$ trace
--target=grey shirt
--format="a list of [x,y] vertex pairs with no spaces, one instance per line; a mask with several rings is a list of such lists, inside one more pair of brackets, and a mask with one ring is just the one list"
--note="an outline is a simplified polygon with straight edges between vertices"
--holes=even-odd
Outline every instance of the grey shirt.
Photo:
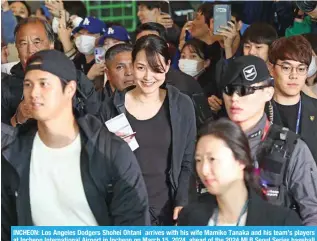
[[[287,189],[291,197],[293,197],[299,208],[299,212],[305,226],[306,225],[317,226],[317,167],[313,157],[308,147],[305,142],[299,139],[294,149],[288,166],[285,180]],[[265,114],[256,126],[250,130],[246,132],[247,137],[248,137],[252,155],[255,159],[257,149],[261,142],[263,132],[267,118]]]

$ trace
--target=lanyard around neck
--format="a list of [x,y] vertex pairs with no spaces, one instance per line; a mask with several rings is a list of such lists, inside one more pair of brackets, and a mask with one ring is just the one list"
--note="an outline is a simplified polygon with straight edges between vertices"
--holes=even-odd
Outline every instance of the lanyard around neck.
[[300,122],[301,117],[302,105],[301,99],[300,97],[299,106],[297,117],[296,126],[296,134],[299,134]]
[[[302,109],[302,104],[301,97],[299,101],[299,106],[297,115],[296,126],[295,133],[298,134],[299,134],[300,124],[301,115]],[[274,100],[273,102],[275,107],[277,108]]]
[[[246,213],[248,205],[249,200],[246,200],[246,201],[240,213],[237,221],[236,226],[239,226],[242,216]],[[217,226],[219,213],[219,209],[217,208],[216,207],[214,214],[215,215],[214,220],[214,226]]]

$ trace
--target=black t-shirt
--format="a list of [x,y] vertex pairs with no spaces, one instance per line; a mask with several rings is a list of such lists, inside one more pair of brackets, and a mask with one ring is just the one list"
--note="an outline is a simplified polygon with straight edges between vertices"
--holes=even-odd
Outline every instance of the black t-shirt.
[[[276,102],[275,103],[278,110],[278,113],[280,117],[284,127],[286,127],[290,129],[291,131],[296,132],[296,124],[298,115],[299,105],[299,101],[297,104],[293,105],[282,105]],[[275,119],[275,116],[274,117]]]
[[149,199],[151,219],[153,225],[172,225],[172,203],[170,195],[170,189],[171,185],[169,183],[168,172],[170,168],[171,158],[171,151],[172,135],[169,110],[168,98],[166,97],[162,106],[157,114],[149,120],[138,120],[127,111],[127,118],[131,125],[134,132],[136,132],[136,139],[139,145],[138,149],[134,151],[142,172],[147,189]]
[[88,63],[87,64],[86,59],[85,55],[84,55],[80,53],[78,53],[78,54],[73,61],[75,65],[76,69],[80,70],[86,75],[87,75],[91,67],[95,64],[95,60],[94,59],[90,62]]

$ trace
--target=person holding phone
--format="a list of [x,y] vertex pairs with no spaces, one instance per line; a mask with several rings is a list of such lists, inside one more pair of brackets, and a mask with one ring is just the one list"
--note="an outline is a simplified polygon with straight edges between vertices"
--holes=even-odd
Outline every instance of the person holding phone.
[[75,57],[74,62],[77,69],[81,70],[86,74],[89,79],[93,81],[99,77],[103,78],[105,65],[103,64],[99,64],[95,63],[94,49],[97,39],[103,35],[106,31],[106,24],[102,21],[94,17],[86,17],[79,25],[79,26],[72,31],[75,39],[75,44],[80,54]]
[[[167,43],[160,36],[151,35],[140,37],[136,43],[132,52],[132,61],[133,65],[135,86],[129,88],[122,92],[116,91],[108,111],[103,111],[103,120],[111,119],[121,113],[125,113],[132,128],[136,133],[135,137],[140,147],[134,151],[140,166],[146,184],[149,197],[151,221],[152,225],[172,225],[177,220],[179,211],[188,203],[189,195],[189,190],[194,192],[195,186],[193,182],[192,190],[190,187],[190,181],[193,176],[192,170],[193,158],[196,135],[196,127],[195,112],[193,104],[189,97],[183,94],[174,87],[163,83],[167,82],[166,75],[170,67],[170,60]],[[106,103],[101,107],[104,108]]]
[[171,10],[170,3],[168,3],[164,1],[137,1],[138,6],[138,10],[137,15],[141,23],[142,24],[150,22],[154,22],[158,23],[162,25],[166,28],[167,34],[167,40],[168,42],[173,44],[173,45],[177,46],[180,33],[180,29],[179,28],[174,22],[171,15]]

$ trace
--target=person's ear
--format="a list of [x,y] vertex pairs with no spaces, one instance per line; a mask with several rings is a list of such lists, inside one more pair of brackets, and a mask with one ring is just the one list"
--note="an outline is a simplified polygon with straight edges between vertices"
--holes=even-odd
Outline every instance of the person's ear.
[[271,86],[269,87],[268,87],[264,89],[265,97],[265,102],[267,102],[271,100],[272,100],[274,93],[274,88],[275,87]]
[[68,98],[72,99],[76,92],[77,84],[78,83],[74,80],[70,81],[69,81],[66,86],[65,89],[65,93],[70,97]]
[[108,81],[110,79],[110,75],[109,70],[106,66],[105,69],[104,68],[107,78]]
[[274,79],[275,75],[275,71],[274,67],[275,67],[272,63],[268,62],[267,61],[267,66],[270,74]]
[[169,71],[171,63],[171,60],[169,60],[167,66],[166,64],[165,73],[167,73]]
[[240,19],[236,25],[238,31],[240,32],[240,30],[241,30],[243,26],[243,23]]
[[211,32],[212,33],[213,33],[214,25],[214,20],[212,17],[209,22],[209,29]]
[[240,170],[243,171],[246,167],[246,165],[242,162],[244,161],[238,161]]
[[206,59],[208,60],[204,60],[204,68],[208,68],[210,64],[211,60],[210,62],[210,59]]

